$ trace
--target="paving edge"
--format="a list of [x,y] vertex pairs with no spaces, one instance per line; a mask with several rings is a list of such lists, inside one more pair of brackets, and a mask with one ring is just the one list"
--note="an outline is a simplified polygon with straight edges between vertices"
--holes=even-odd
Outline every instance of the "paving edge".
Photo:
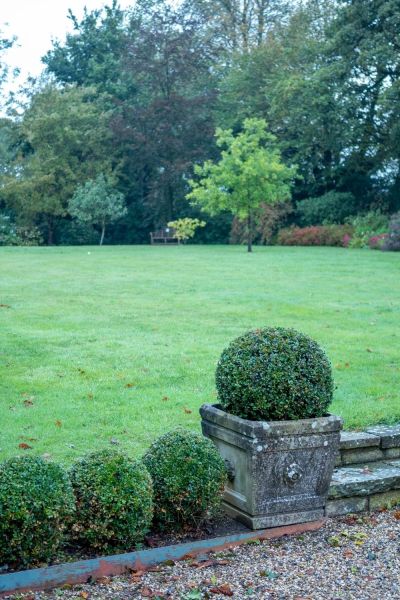
[[184,559],[193,558],[201,554],[213,551],[221,551],[225,549],[247,543],[253,540],[264,540],[271,539],[318,530],[324,525],[325,519],[316,521],[248,532],[221,537],[156,548],[123,554],[107,556],[35,569],[15,572],[0,575],[0,599],[15,593],[43,590],[47,590],[65,585],[77,584],[95,580],[107,576],[119,575],[136,570],[143,570],[170,560],[178,561]]

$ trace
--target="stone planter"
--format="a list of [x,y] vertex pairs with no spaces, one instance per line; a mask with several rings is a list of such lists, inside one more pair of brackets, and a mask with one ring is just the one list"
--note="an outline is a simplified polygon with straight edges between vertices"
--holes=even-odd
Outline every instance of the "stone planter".
[[245,420],[222,411],[218,405],[204,404],[200,410],[203,434],[208,437],[216,444],[228,467],[229,479],[224,498],[224,508],[232,515],[253,529],[265,528],[317,520],[324,516],[326,499],[339,446],[342,423],[341,418],[331,415],[324,417],[303,420],[266,422]]

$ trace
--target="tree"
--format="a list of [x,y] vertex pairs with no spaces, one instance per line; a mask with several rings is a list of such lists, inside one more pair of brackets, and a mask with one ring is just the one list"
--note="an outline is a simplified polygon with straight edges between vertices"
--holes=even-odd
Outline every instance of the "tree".
[[115,159],[112,155],[108,122],[109,116],[98,101],[98,96],[94,88],[67,87],[63,91],[53,85],[47,85],[34,95],[18,123],[18,150],[15,154],[15,159],[2,179],[1,194],[8,208],[14,211],[20,222],[26,225],[38,225],[47,231],[47,244],[53,244],[56,224],[67,215],[67,203],[77,187],[100,172],[109,172],[115,169]]
[[219,163],[208,161],[202,166],[195,166],[195,172],[201,179],[189,181],[193,190],[186,196],[194,203],[201,205],[203,209],[211,214],[215,214],[224,210],[230,210],[234,215],[247,220],[247,244],[248,252],[252,251],[254,223],[258,216],[262,203],[273,203],[290,198],[291,185],[296,173],[296,168],[287,166],[282,163],[275,136],[267,132],[265,120],[252,118],[244,121],[242,132],[235,137],[231,130],[216,129],[217,146],[227,148],[222,151]]
[[328,32],[328,42],[327,53],[331,61],[338,64],[337,75],[340,86],[336,99],[337,104],[343,104],[347,113],[347,127],[349,134],[349,142],[346,152],[346,168],[344,176],[348,189],[359,196],[365,195],[365,188],[375,188],[375,196],[400,183],[400,43],[399,33],[400,13],[400,0],[340,0],[337,16]]
[[216,88],[212,65],[212,50],[201,37],[201,28],[198,21],[189,19],[184,13],[162,6],[159,11],[149,15],[138,23],[135,37],[130,40],[124,68],[136,82],[137,92],[134,98],[127,99],[121,103],[112,123],[115,141],[124,157],[124,177],[130,186],[129,192],[133,203],[140,207],[142,221],[149,227],[160,227],[182,212],[182,202],[188,190],[187,181],[193,174],[193,164],[210,158],[215,152],[213,135],[215,130],[213,114],[216,98]]
[[339,179],[339,171],[343,162],[343,153],[348,144],[348,136],[342,102],[338,103],[336,99],[340,85],[336,73],[337,65],[329,61],[327,55],[326,29],[332,21],[334,12],[330,2],[325,2],[322,8],[309,1],[293,13],[287,23],[278,25],[262,46],[254,49],[248,54],[237,57],[221,86],[220,119],[226,127],[237,127],[246,117],[255,116],[267,119],[271,132],[277,136],[284,159],[298,164],[300,176],[293,194],[300,198],[319,195],[336,187]]
[[102,246],[107,225],[112,223],[126,215],[127,211],[123,194],[115,190],[103,174],[99,174],[94,180],[87,181],[83,186],[78,187],[69,203],[69,211],[72,216],[82,222],[98,226],[101,228],[100,244]]
[[168,227],[174,228],[175,232],[175,237],[180,241],[185,242],[193,237],[195,233],[197,228],[206,226],[206,224],[204,221],[194,218],[185,217],[168,223]]
[[121,78],[121,60],[127,40],[127,23],[126,14],[118,5],[117,1],[113,0],[111,6],[105,6],[101,9],[90,11],[85,7],[83,17],[80,22],[70,9],[68,13],[68,19],[72,22],[73,28],[72,33],[68,33],[64,42],[54,41],[53,46],[42,59],[49,72],[53,74],[60,83],[67,84],[76,84],[80,86],[96,86],[99,90],[118,95],[123,95],[129,87],[126,76]]
[[8,77],[9,69],[7,63],[3,62],[3,55],[6,51],[12,47],[15,41],[16,37],[10,37],[6,36],[0,28],[0,88],[4,84]]
[[205,29],[208,35],[213,37],[219,42],[220,46],[228,49],[228,55],[237,52],[248,52],[252,47],[259,46],[264,43],[267,36],[277,22],[283,23],[291,13],[293,3],[288,0],[185,0],[183,6],[184,12],[199,15],[206,24]]

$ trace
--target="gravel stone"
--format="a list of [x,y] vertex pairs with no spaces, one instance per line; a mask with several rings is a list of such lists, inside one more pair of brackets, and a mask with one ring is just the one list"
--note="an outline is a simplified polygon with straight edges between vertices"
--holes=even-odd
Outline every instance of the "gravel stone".
[[317,531],[263,542],[253,542],[217,553],[213,553],[192,559],[158,567],[146,572],[138,572],[128,576],[107,578],[92,584],[76,586],[71,588],[13,596],[13,600],[51,600],[55,599],[120,600],[152,598],[157,599],[184,600],[210,599],[223,600],[229,596],[238,599],[293,600],[394,600],[400,597],[400,510],[392,510],[362,515],[352,515],[328,520],[323,528]]

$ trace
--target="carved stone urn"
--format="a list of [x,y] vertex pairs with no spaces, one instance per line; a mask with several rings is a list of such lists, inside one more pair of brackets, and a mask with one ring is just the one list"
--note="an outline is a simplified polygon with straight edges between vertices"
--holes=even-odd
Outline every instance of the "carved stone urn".
[[219,405],[204,404],[200,410],[203,434],[214,442],[226,462],[229,480],[224,494],[224,507],[227,512],[253,529],[259,529],[317,520],[324,516],[325,503],[339,446],[342,418],[331,415],[315,418],[286,421],[251,421],[230,414],[222,410]]

